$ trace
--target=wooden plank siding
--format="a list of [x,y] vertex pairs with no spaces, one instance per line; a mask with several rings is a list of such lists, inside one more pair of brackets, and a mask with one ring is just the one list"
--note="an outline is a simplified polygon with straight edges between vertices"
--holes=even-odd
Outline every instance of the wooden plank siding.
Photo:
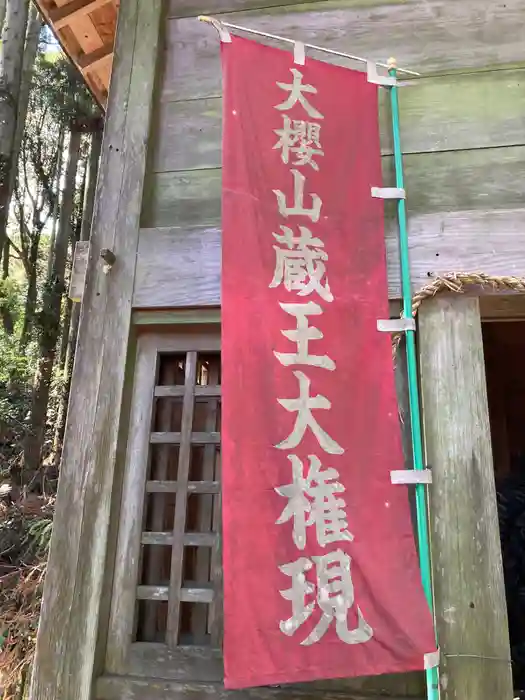
[[[266,1],[262,9],[221,14],[221,19],[275,34],[281,35],[379,61],[385,61],[394,54],[400,67],[411,68],[425,75],[468,71],[523,64],[523,5],[521,0],[485,0],[481,4],[476,0],[432,0],[321,0],[299,4],[283,2],[281,6],[271,8]],[[166,71],[162,87],[162,100],[219,96],[221,91],[220,67],[217,35],[209,26],[196,21],[194,17],[169,20],[167,27]],[[218,12],[216,3],[206,2],[208,14]],[[331,57],[330,61],[349,65],[348,60]],[[205,3],[195,3],[196,15]],[[274,41],[261,39],[266,43],[275,45]]]
[[[404,153],[413,154],[522,145],[524,141],[525,123],[525,69],[508,70],[420,79],[406,82],[400,91],[400,110],[401,140]],[[185,100],[170,100],[160,104],[152,142],[153,156],[152,171],[159,172],[182,171],[192,169],[221,167],[221,131],[222,101],[220,97],[204,97]],[[380,90],[380,122],[382,149],[383,154],[392,154],[393,150],[388,91]]]
[[[212,9],[224,20],[383,60],[392,52],[400,64],[422,72],[422,77],[405,81],[400,94],[402,136],[414,289],[423,286],[434,274],[479,269],[492,274],[521,274],[525,266],[525,205],[521,181],[525,165],[525,61],[514,22],[521,21],[523,9],[519,0],[508,1],[505,6],[488,1],[481,10],[476,2],[405,0],[329,0],[281,4],[267,0],[219,0]],[[220,305],[221,149],[221,93],[219,43],[215,30],[197,21],[195,15],[211,11],[209,3],[193,0],[173,1],[168,4],[165,57],[151,137],[151,157],[146,181],[133,305],[137,308],[178,308],[189,305]],[[400,295],[395,208],[388,201],[385,206],[390,298]],[[380,122],[384,185],[394,184],[388,93],[380,89]],[[360,69],[362,65],[318,54],[318,58]]]

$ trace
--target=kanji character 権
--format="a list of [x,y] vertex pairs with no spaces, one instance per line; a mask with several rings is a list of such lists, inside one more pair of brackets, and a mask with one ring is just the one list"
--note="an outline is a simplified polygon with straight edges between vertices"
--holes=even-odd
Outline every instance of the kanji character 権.
[[341,495],[346,489],[340,482],[338,470],[331,468],[323,469],[319,458],[313,454],[309,456],[310,465],[306,477],[303,472],[303,463],[297,455],[289,455],[288,458],[292,465],[292,483],[274,488],[278,494],[289,500],[276,524],[282,524],[293,519],[293,540],[298,549],[304,550],[306,543],[306,531],[309,526],[315,526],[317,542],[321,547],[338,542],[353,541],[353,535],[348,529],[346,504]]

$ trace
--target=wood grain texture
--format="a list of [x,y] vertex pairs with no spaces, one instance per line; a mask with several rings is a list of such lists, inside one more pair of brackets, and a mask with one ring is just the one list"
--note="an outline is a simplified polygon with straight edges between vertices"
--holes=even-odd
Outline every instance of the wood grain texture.
[[507,617],[491,445],[479,303],[476,298],[441,296],[423,304],[419,313],[419,337],[423,411],[427,462],[432,467],[431,516],[435,608],[438,636],[442,659],[440,670],[442,699],[474,698],[511,700],[513,696]]
[[149,447],[149,437],[152,421],[153,396],[156,377],[157,361],[157,350],[144,336],[138,339],[129,424],[129,434],[127,443],[121,505],[114,571],[109,622],[109,631],[106,653],[106,666],[109,671],[116,673],[124,671],[127,651],[131,643],[134,627],[136,591],[141,551],[141,536],[143,520],[144,494],[147,475]]
[[424,700],[424,695],[399,695],[368,692],[366,694],[346,690],[341,692],[321,690],[317,690],[313,688],[299,690],[289,686],[274,688],[263,687],[240,691],[226,691],[221,684],[201,683],[182,683],[158,680],[135,678],[121,678],[108,676],[100,678],[97,683],[95,695],[95,700],[165,700],[169,697],[175,700]]
[[128,673],[140,677],[151,678],[191,682],[220,682],[223,677],[223,662],[220,650],[208,647],[189,646],[171,650],[166,645],[158,644],[134,643],[129,649]]
[[[522,275],[525,268],[525,209],[496,211],[462,211],[415,215],[409,218],[409,239],[412,285],[417,290],[429,283],[433,277],[444,273],[481,270],[492,275]],[[220,304],[221,251],[221,236],[219,228],[195,227],[190,229],[176,228],[142,229],[137,264],[137,270],[133,301],[135,307],[159,307],[216,306]],[[396,227],[393,223],[386,229],[386,243],[389,298],[400,298],[400,282],[399,259]]]
[[[177,489],[172,539],[172,546],[166,640],[169,647],[173,649],[179,644],[179,630],[181,610],[181,590],[183,578],[184,541],[183,537],[186,525],[188,500],[187,487],[189,477],[192,443],[192,430],[194,415],[194,389],[196,381],[197,365],[198,356],[196,351],[191,351],[186,354],[185,363],[185,375],[181,427],[179,446],[177,481],[181,487]],[[154,435],[159,433],[152,433],[151,442]],[[168,436],[174,433],[163,433]]]
[[[149,552],[148,566],[144,572],[147,584],[156,584],[161,580],[164,554],[161,547],[153,547]],[[150,498],[152,510],[151,517],[151,529],[158,532],[163,530],[167,501],[164,495],[158,495],[154,500],[154,505]],[[143,639],[150,640],[155,638],[157,627],[157,618],[158,612],[155,605],[145,604],[143,630]],[[174,402],[164,402],[156,407],[156,421],[160,430],[170,430],[175,412]],[[170,452],[168,446],[163,446],[157,455],[155,473],[156,479],[166,481],[169,471]],[[170,384],[175,384],[177,375],[176,363],[170,362],[165,369],[164,380]],[[156,391],[159,387],[155,387],[149,401],[153,402],[153,397],[158,395]],[[149,428],[154,424],[150,421]],[[184,386],[178,388],[184,390]],[[150,466],[150,474],[153,467]],[[148,443],[149,434],[146,439]]]
[[525,320],[525,294],[514,294],[509,296],[493,295],[488,295],[480,298],[480,310],[483,321],[502,321]]
[[[217,615],[217,605],[218,591],[222,586],[222,557],[220,553],[219,530],[218,526],[221,519],[221,512],[218,507],[220,499],[207,495],[202,498],[199,508],[196,530],[200,533],[204,533],[213,550],[201,547],[196,551],[195,571],[194,576],[197,581],[211,581],[215,595],[208,610],[203,605],[193,611],[192,620],[192,636],[196,643],[200,643],[205,640],[208,629],[212,638],[212,646],[220,648],[222,640],[222,631],[215,622]],[[216,473],[216,462],[220,452],[215,445],[206,445],[203,449],[202,474],[201,478],[207,481],[213,481]],[[211,398],[205,403],[206,411],[206,416],[203,428],[207,432],[216,432],[218,427],[219,407],[219,400]],[[219,390],[219,363],[214,363],[210,368],[208,379],[209,384]],[[222,599],[220,605],[222,609]]]
[[[206,481],[193,482],[189,481],[187,485],[187,489],[188,493],[203,494],[216,494],[220,493],[220,481]],[[164,493],[176,493],[179,487],[177,482],[169,481],[148,481],[146,484],[146,489],[147,493],[155,493],[159,494]]]
[[156,326],[160,328],[167,326],[195,325],[202,328],[203,324],[208,325],[216,325],[220,324],[220,309],[200,308],[193,309],[174,310],[156,309],[148,311],[134,311],[132,317],[132,323],[138,327],[147,327]]
[[[409,154],[404,157],[405,183],[409,216],[467,210],[499,210],[519,208],[524,206],[522,178],[525,171],[525,146],[431,153]],[[147,192],[143,202],[142,226],[146,228],[171,226],[190,227],[194,225],[220,227],[221,201],[221,168],[178,172],[150,174],[147,180]],[[393,159],[388,156],[383,158],[383,182],[386,187],[394,184]],[[392,219],[395,211],[391,203],[387,201],[385,210],[387,219]]]
[[[219,14],[237,12],[244,10],[263,9],[277,7],[283,5],[283,0],[214,0],[211,6],[209,0],[168,0],[168,18],[193,17],[203,14],[208,14],[213,13],[214,16]],[[315,2],[319,0],[287,0],[286,5],[303,4],[306,2]]]
[[[400,67],[411,68],[423,74],[448,73],[523,63],[523,35],[522,30],[524,15],[522,0],[485,0],[481,4],[475,0],[360,0],[322,0],[316,3],[312,2],[222,15],[222,19],[259,30],[350,53],[377,61],[386,61],[389,56],[395,56]],[[210,26],[190,18],[168,20],[165,69],[162,78],[162,100],[180,100],[221,95],[219,43],[216,31]],[[354,67],[355,62],[312,52],[312,56]]]
[[[186,533],[180,536],[180,540],[183,542],[184,546],[201,547],[213,547],[217,538],[217,534],[210,532],[198,532]],[[173,545],[175,538],[172,532],[153,532],[142,532],[141,543],[145,545]],[[179,483],[178,488],[173,490],[174,494],[182,490],[188,490]],[[157,493],[166,493],[166,491],[157,491]],[[200,493],[206,493],[206,491],[200,491]],[[194,489],[193,493],[197,493]]]
[[[525,70],[504,70],[472,74],[451,75],[414,80],[400,90],[400,111],[401,141],[404,153],[416,153],[517,145],[525,145]],[[222,111],[222,98],[206,98],[194,100],[162,103],[158,112],[156,126],[152,133],[153,171],[164,172],[219,167],[221,163]],[[379,90],[382,153],[387,155],[393,152],[389,97],[385,90]]]
[[[53,700],[60,698],[90,699],[103,582],[106,563],[106,549],[131,313],[131,303],[138,238],[138,221],[141,203],[161,10],[161,0],[145,2],[130,0],[122,8],[115,58],[115,67],[100,169],[90,251],[61,467],[58,493],[30,697],[34,700]],[[105,275],[99,258],[102,247],[115,251],[117,261],[110,274]],[[139,31],[142,40],[134,43]],[[125,103],[130,110],[121,110]]]
[[[173,486],[173,482],[146,482],[151,428],[151,412],[156,382],[156,368],[159,354],[192,352],[197,348],[203,352],[217,352],[220,347],[220,334],[214,330],[196,332],[183,330],[182,334],[149,332],[138,337],[137,356],[131,407],[129,436],[124,467],[124,474],[119,522],[112,590],[112,602],[109,623],[105,664],[106,672],[117,674],[129,673],[155,676],[157,666],[146,666],[147,659],[157,659],[157,665],[162,666],[160,658],[173,665],[175,669],[184,668],[187,660],[189,672],[194,668],[191,655],[175,665],[175,659],[181,659],[180,655],[160,654],[159,650],[168,650],[164,645],[146,644],[132,644],[141,540],[146,543],[162,540],[173,543],[173,533],[142,533],[143,521],[144,492],[147,485],[154,485],[150,492],[159,493],[177,492],[172,488],[162,488],[162,484]],[[199,533],[188,533],[185,543],[202,542],[203,536]],[[215,490],[216,486],[198,483],[195,492],[206,492]],[[204,537],[209,547],[211,540],[206,533]],[[184,675],[184,680],[192,676]]]

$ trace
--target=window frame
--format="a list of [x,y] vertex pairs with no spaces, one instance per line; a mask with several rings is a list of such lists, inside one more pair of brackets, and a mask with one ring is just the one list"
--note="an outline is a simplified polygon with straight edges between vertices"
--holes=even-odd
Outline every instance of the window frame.
[[[201,329],[182,327],[138,334],[135,353],[135,363],[123,481],[111,598],[104,672],[116,675],[150,677],[181,681],[221,682],[223,677],[222,649],[216,647],[182,646],[171,648],[166,644],[134,641],[135,634],[137,593],[141,559],[145,498],[150,455],[150,438],[153,428],[155,393],[160,358],[163,354],[178,353],[221,353],[220,328],[207,326]],[[214,606],[222,608],[222,595],[219,589],[215,594]],[[221,531],[217,535],[217,547],[221,553]],[[193,403],[195,391],[184,399]]]

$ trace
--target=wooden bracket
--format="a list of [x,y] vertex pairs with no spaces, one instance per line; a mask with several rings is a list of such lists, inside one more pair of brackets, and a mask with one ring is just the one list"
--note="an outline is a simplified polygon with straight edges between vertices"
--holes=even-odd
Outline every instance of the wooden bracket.
[[69,294],[69,298],[74,302],[81,302],[83,295],[85,285],[87,265],[89,253],[89,241],[78,241],[75,245],[70,281]]

